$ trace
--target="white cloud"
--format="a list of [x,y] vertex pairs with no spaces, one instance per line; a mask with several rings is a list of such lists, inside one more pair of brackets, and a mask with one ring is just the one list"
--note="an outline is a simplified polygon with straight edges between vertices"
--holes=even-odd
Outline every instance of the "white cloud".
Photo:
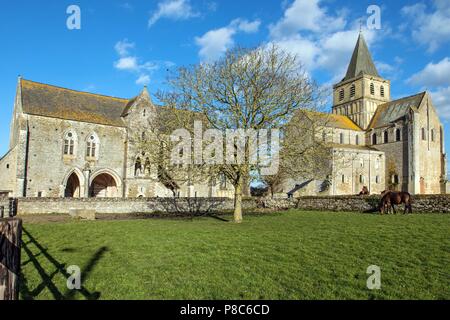
[[146,61],[142,62],[142,60],[136,56],[130,53],[135,48],[135,44],[125,39],[121,41],[119,41],[115,44],[114,48],[119,57],[119,59],[113,64],[116,69],[122,71],[130,72],[138,75],[138,79],[136,80],[136,84],[141,85],[146,85],[150,83],[151,75],[162,67],[169,69],[175,66],[175,63],[168,61]]
[[410,83],[427,87],[433,87],[450,86],[450,58],[447,57],[435,64],[431,62],[422,70],[411,77],[408,80]]
[[428,47],[428,52],[433,52],[450,40],[450,1],[446,0],[434,0],[431,5],[431,8],[424,3],[420,2],[413,5],[403,7],[401,11],[402,15],[408,19],[407,23],[412,29],[411,33],[414,40],[421,45]]
[[136,57],[123,57],[116,61],[114,65],[116,69],[128,71],[135,71],[139,69],[139,68]]
[[250,33],[258,32],[261,22],[257,20],[251,22],[244,19],[234,19],[228,26],[206,32],[203,36],[195,38],[195,42],[200,48],[199,55],[203,61],[214,61],[221,57],[225,51],[234,45],[234,41],[233,36],[239,32]]
[[325,9],[320,7],[319,4],[320,0],[296,0],[284,11],[284,17],[275,24],[270,26],[271,38],[288,38],[294,36],[300,31],[313,31],[313,32],[337,30],[345,27],[346,22],[344,17],[333,17],[328,15]]
[[255,33],[259,31],[259,28],[261,24],[261,22],[260,20],[256,20],[251,22],[247,20],[243,19],[237,19],[231,22],[232,26],[234,24],[236,25],[238,30],[243,32],[246,33]]
[[136,79],[136,84],[138,85],[145,86],[149,84],[150,82],[150,77],[149,75],[141,74],[137,80]]
[[125,39],[116,43],[115,48],[116,52],[121,56],[125,56],[129,54],[129,50],[132,49],[134,49],[135,45],[134,43],[128,41],[128,39]]
[[450,121],[450,86],[445,88],[440,88],[434,91],[431,91],[431,95],[433,100],[433,104],[434,104],[439,114],[444,120],[449,121]]
[[158,3],[158,8],[152,15],[149,20],[148,25],[150,27],[156,23],[156,22],[162,18],[165,18],[175,20],[184,20],[195,17],[199,16],[199,13],[194,11],[189,1],[190,0],[165,0]]
[[273,42],[283,50],[292,54],[296,56],[306,69],[310,71],[316,68],[316,60],[321,50],[319,46],[313,41],[303,38],[299,35],[297,35],[294,37]]

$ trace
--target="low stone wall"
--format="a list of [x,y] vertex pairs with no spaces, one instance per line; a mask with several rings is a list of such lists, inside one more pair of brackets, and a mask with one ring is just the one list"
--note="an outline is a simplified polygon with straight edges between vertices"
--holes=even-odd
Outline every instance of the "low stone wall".
[[[282,209],[296,208],[302,210],[332,211],[339,212],[375,212],[378,208],[382,196],[345,196],[303,197],[295,199],[265,199],[260,201],[260,206],[271,209],[284,210]],[[445,195],[419,195],[413,196],[412,208],[414,213],[450,213],[450,194]],[[396,206],[400,212],[404,209],[404,205]]]
[[[226,198],[139,198],[127,199],[119,198],[101,199],[83,198],[79,199],[45,198],[19,198],[18,203],[18,215],[51,214],[55,213],[68,214],[73,210],[93,210],[98,214],[128,214],[132,213],[143,214],[155,214],[164,213],[190,215],[199,215],[211,212],[233,211],[234,200]],[[337,196],[335,197],[305,197],[294,199],[283,199],[249,198],[243,200],[243,206],[244,210],[264,209],[268,210],[279,211],[296,208],[303,210],[330,211],[357,212],[373,212],[377,210],[380,200],[380,196],[361,197],[357,196]],[[450,195],[422,195],[413,197],[413,212],[418,213],[450,213]],[[402,210],[403,206],[398,209]]]
[[[211,212],[221,212],[234,209],[234,200],[227,198],[124,198],[77,198],[19,198],[18,215],[52,214],[54,213],[67,214],[74,210],[94,210],[98,214],[123,214],[138,213],[145,214],[160,213],[189,214],[196,215]],[[244,210],[256,208],[256,202],[252,199],[246,199],[242,201]]]

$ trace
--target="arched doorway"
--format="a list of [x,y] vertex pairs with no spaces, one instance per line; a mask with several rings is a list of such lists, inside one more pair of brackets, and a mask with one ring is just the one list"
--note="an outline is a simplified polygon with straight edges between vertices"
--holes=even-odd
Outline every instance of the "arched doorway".
[[110,174],[106,173],[102,173],[94,178],[91,184],[89,193],[90,197],[108,198],[115,197],[119,197],[118,191],[118,187],[115,179]]
[[77,198],[81,197],[81,194],[80,181],[77,174],[74,171],[69,177],[66,183],[64,195],[64,197],[69,198]]

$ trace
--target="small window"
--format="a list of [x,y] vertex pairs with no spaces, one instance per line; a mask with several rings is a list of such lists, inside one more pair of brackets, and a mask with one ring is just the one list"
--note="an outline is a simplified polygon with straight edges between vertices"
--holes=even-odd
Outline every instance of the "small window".
[[372,145],[376,145],[377,143],[377,137],[375,132],[372,136]]
[[340,144],[344,144],[344,134],[342,133],[340,133]]
[[69,132],[65,134],[64,139],[64,152],[63,150],[64,155],[74,155],[75,151],[75,136],[73,132]]
[[365,178],[364,177],[363,175],[360,175],[359,179],[360,183],[364,183]]
[[380,177],[377,175],[375,179],[376,184],[379,184],[380,182]]
[[435,140],[435,132],[433,128],[431,131],[431,141],[434,142]]
[[322,138],[323,142],[326,142],[326,132],[323,132],[322,134]]
[[381,86],[380,89],[380,93],[381,97],[384,97],[385,95],[384,86]]
[[364,168],[364,160],[362,159],[360,159],[359,163],[360,161],[360,167],[363,168]]
[[343,180],[341,180],[343,184],[344,182],[345,184],[345,175],[342,175],[341,179]]
[[42,197],[42,193],[40,190],[37,194],[37,197],[40,198]]
[[375,95],[375,87],[373,83],[371,83],[370,86],[370,93],[371,95]]
[[421,130],[422,140],[426,140],[426,132],[425,128],[422,128]]
[[137,157],[135,163],[135,170],[134,175],[136,176],[140,176],[142,173],[142,163],[140,157]]
[[9,169],[10,165],[8,164],[6,164],[6,168]]
[[143,112],[143,117],[147,116],[146,115],[146,109],[144,109]]
[[227,187],[227,179],[225,174],[223,173],[221,173],[219,178],[220,180],[220,188],[222,189],[226,189]]
[[392,175],[391,180],[393,184],[399,184],[399,176],[397,174],[393,174],[395,175]]
[[91,158],[96,158],[98,154],[99,145],[97,136],[95,134],[91,134],[90,136],[89,134],[86,144],[86,157]]
[[352,84],[351,88],[350,89],[350,96],[353,97],[355,96],[356,90],[355,84]]
[[340,101],[344,100],[345,96],[344,89],[341,89],[339,93],[339,101]]
[[399,141],[401,141],[401,131],[400,129],[396,129],[396,139],[397,143]]
[[384,143],[388,143],[389,141],[389,135],[387,130],[385,131],[384,132],[384,140],[383,138],[384,142]]
[[359,139],[359,135],[356,135],[355,140],[356,145],[359,145],[360,143]]

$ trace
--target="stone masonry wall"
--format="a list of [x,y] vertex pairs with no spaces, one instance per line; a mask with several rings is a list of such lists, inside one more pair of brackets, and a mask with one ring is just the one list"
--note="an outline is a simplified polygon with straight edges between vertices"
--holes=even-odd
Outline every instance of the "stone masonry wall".
[[[57,213],[64,214],[69,214],[70,210],[76,209],[93,210],[100,214],[128,214],[132,213],[149,214],[155,213],[196,214],[210,212],[232,211],[234,203],[232,199],[220,198],[139,198],[132,199],[114,198],[93,199],[91,198],[83,199],[38,198],[20,198],[18,206],[18,215],[51,214]],[[296,208],[303,210],[356,212],[375,212],[378,207],[380,196],[361,197],[355,196],[337,196],[335,197],[307,197],[295,199],[267,199],[249,198],[243,200],[244,210],[264,209],[268,210],[279,211]],[[450,213],[450,195],[422,195],[413,197],[413,213]],[[399,211],[403,211],[403,206],[399,206]]]

